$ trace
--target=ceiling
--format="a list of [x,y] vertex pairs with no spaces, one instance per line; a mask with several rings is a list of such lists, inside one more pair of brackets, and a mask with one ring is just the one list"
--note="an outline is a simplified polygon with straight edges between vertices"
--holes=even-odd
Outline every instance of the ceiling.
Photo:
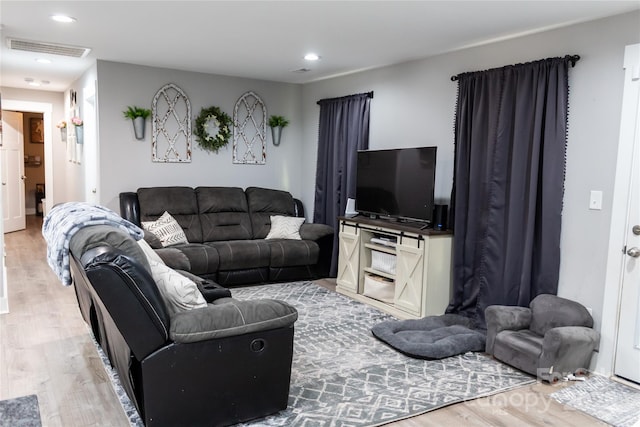
[[[330,1],[13,1],[1,0],[0,5],[0,86],[63,91],[98,59],[136,64],[291,83],[303,83],[430,56],[640,9],[639,1]],[[12,50],[7,47],[7,38],[91,48],[86,58],[76,58]],[[49,16],[60,13],[76,18],[76,23],[64,24],[52,21]],[[316,62],[304,61],[303,56],[311,50],[322,57]],[[36,88],[27,85],[25,78],[49,82]],[[37,58],[51,59],[52,64],[39,64]]]

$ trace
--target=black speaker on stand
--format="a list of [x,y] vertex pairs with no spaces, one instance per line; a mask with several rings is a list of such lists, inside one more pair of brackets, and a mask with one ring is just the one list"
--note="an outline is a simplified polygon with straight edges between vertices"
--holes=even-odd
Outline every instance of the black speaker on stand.
[[441,231],[447,230],[448,214],[448,205],[437,204],[434,205],[433,226],[434,230]]

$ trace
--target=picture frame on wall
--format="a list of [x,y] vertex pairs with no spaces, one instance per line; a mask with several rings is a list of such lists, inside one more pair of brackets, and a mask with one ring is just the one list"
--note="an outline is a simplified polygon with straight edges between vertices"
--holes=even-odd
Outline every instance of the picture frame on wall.
[[30,139],[31,143],[44,144],[44,132],[43,119],[39,118],[32,117],[30,120]]

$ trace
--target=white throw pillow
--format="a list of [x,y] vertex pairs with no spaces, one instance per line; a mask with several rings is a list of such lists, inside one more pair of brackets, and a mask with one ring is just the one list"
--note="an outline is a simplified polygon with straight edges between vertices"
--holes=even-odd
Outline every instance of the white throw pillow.
[[158,288],[170,315],[180,312],[208,306],[206,301],[194,282],[165,265],[149,259],[152,276]]
[[137,241],[138,244],[145,254],[147,258],[148,262],[154,261],[161,264],[165,264],[164,262],[151,246],[143,239],[141,239]]
[[304,222],[306,218],[283,216],[270,216],[271,227],[266,239],[290,239],[301,240],[301,237],[299,233],[299,229]]
[[184,243],[189,243],[184,232],[178,222],[166,211],[156,221],[142,222],[142,227],[146,230],[156,235],[164,247]]

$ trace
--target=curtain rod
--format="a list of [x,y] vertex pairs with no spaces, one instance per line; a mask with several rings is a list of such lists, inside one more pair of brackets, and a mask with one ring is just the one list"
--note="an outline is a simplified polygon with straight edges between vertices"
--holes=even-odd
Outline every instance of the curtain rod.
[[341,97],[334,98],[322,99],[318,101],[317,102],[318,106],[322,101],[328,101],[344,99],[354,96],[365,95],[369,98],[373,98],[374,97],[374,93],[373,91],[369,91],[364,93],[358,94],[349,95]]
[[[570,61],[572,68],[575,67],[576,62],[580,60],[581,59],[579,55],[567,55],[563,58],[565,59],[569,61]],[[451,81],[457,81],[460,74],[452,76],[451,77]]]

